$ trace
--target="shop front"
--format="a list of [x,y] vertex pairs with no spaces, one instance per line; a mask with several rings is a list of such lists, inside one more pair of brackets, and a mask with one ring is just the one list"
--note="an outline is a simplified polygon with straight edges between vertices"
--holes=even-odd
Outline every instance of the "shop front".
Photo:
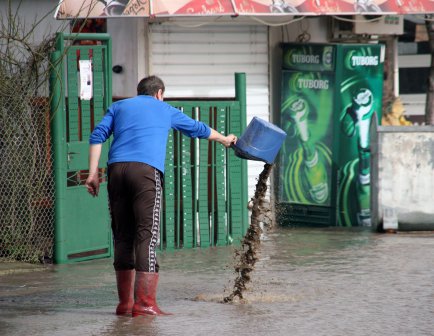
[[[107,30],[114,40],[113,64],[121,66],[123,72],[113,73],[113,96],[125,97],[133,95],[136,81],[147,74],[156,74],[165,79],[168,98],[196,97],[201,99],[228,98],[234,96],[232,81],[234,72],[246,72],[247,88],[247,123],[255,116],[268,120],[286,129],[289,135],[272,178],[270,197],[279,208],[279,223],[306,225],[370,226],[369,134],[369,123],[380,121],[382,110],[382,74],[388,61],[385,46],[381,37],[401,35],[404,14],[423,15],[434,12],[434,1],[391,0],[356,1],[300,0],[166,1],[162,0],[100,1],[86,0],[78,6],[76,1],[61,1],[55,18],[71,20],[78,17],[107,18]],[[261,162],[248,162],[248,196],[252,196],[257,177],[263,168]],[[292,64],[288,61],[301,44],[306,54],[296,56],[296,60],[307,60],[310,50],[318,50],[319,63]],[[304,118],[296,108],[306,108]],[[399,85],[395,85],[394,94],[399,94]],[[398,76],[398,70],[390,75]]]

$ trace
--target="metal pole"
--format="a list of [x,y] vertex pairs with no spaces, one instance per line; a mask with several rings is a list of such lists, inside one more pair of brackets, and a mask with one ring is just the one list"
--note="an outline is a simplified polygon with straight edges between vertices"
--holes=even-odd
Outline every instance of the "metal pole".
[[65,142],[65,134],[64,130],[65,124],[64,115],[63,93],[63,82],[62,55],[61,51],[56,51],[51,54],[51,65],[50,82],[51,102],[50,100],[52,142],[54,161],[55,195],[54,203],[55,211],[55,224],[54,229],[55,233],[54,246],[54,257],[55,263],[67,262],[64,258],[64,245],[63,243],[65,239],[62,224],[63,218],[62,203],[65,198],[65,193],[66,187],[65,183],[66,179],[66,174],[63,161],[66,157]]
[[[235,87],[236,99],[240,104],[240,111],[241,129],[243,132],[247,124],[246,115],[246,73],[235,73]],[[248,179],[247,164],[246,160],[242,160],[241,165],[242,191],[241,195],[242,213],[242,234],[245,234],[249,225],[248,222],[248,208],[247,210],[248,197],[247,193],[248,187]]]

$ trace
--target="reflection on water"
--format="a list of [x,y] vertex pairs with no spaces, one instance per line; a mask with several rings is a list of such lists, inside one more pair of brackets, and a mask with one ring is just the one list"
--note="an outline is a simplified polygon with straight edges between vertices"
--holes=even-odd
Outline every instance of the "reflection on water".
[[[116,301],[113,275],[106,273],[112,262],[99,260],[91,273],[88,266],[74,265],[75,269],[67,268],[62,269],[62,277],[68,279],[76,277],[76,283],[83,285],[70,292],[62,291],[62,295],[70,302],[85,295],[86,291],[97,291],[89,300],[95,309],[86,311],[77,306],[49,311],[50,319],[45,318],[44,330],[41,323],[32,323],[32,330],[39,335],[53,335],[46,323],[52,323],[51,330],[62,330],[62,335],[88,334],[93,335],[288,335],[318,336],[425,335],[433,336],[434,296],[434,233],[401,233],[393,235],[377,234],[364,229],[332,228],[320,229],[276,228],[274,232],[266,233],[261,243],[260,258],[252,275],[252,281],[243,303],[221,304],[221,299],[232,289],[234,247],[225,247],[160,253],[161,274],[158,299],[161,308],[173,312],[175,316],[127,318],[114,316],[113,312]],[[94,287],[84,285],[84,279],[89,279],[89,274],[100,282],[100,294]],[[24,323],[38,320],[37,312],[28,309]],[[7,322],[14,325],[14,318],[11,314]],[[98,275],[98,268],[104,275]],[[44,304],[33,302],[34,306]],[[97,298],[103,296],[104,301]]]

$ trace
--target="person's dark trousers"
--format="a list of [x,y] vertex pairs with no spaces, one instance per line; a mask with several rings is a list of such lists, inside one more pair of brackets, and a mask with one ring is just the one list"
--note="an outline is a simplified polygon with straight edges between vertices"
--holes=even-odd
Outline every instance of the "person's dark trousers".
[[[132,162],[110,164],[108,170],[108,189],[114,244],[114,267],[118,275],[121,271],[136,270],[136,282],[140,272],[157,273],[159,268],[156,256],[156,248],[158,243],[162,189],[162,174],[156,169],[144,163]],[[132,285],[126,281],[123,287],[118,280],[118,294],[129,292]],[[136,290],[141,287],[136,285]]]

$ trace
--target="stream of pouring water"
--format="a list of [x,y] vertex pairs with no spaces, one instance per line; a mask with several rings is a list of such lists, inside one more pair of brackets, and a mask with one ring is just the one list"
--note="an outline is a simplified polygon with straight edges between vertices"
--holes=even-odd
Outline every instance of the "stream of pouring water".
[[237,261],[234,268],[237,276],[234,282],[233,290],[231,294],[223,298],[223,302],[228,303],[233,302],[236,297],[243,300],[243,293],[251,279],[250,273],[254,270],[254,266],[258,259],[258,254],[260,246],[260,236],[262,232],[259,219],[261,214],[261,208],[260,206],[263,202],[267,189],[267,181],[272,169],[273,165],[269,164],[265,164],[263,170],[260,174],[256,187],[252,205],[250,225],[243,239],[241,248],[235,252],[235,257]]

